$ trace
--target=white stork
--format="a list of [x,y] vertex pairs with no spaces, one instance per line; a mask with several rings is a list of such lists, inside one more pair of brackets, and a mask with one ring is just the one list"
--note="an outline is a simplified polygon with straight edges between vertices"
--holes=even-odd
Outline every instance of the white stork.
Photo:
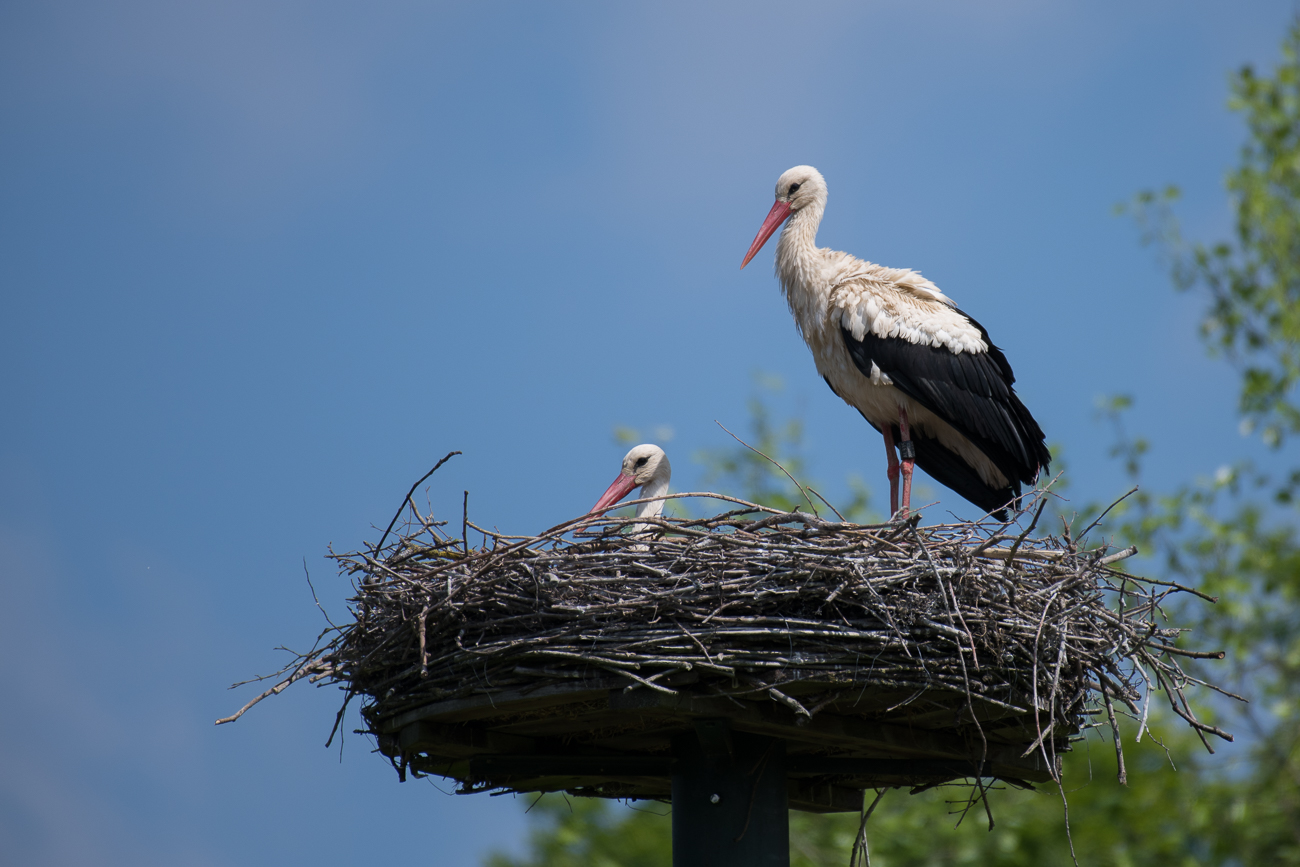
[[[652,444],[641,444],[631,449],[624,458],[619,475],[591,509],[589,514],[603,513],[637,487],[641,487],[641,498],[661,497],[667,493],[671,477],[671,465],[662,448]],[[665,500],[657,500],[640,504],[636,511],[636,517],[656,517],[662,514]],[[633,527],[633,534],[645,528],[644,524]]]
[[902,515],[909,510],[913,464],[988,513],[1005,519],[1005,507],[1048,466],[1050,458],[1041,429],[1012,387],[1015,379],[1010,365],[984,328],[917,271],[886,268],[842,252],[816,247],[816,234],[825,209],[828,188],[822,175],[810,166],[797,166],[783,173],[776,184],[776,200],[741,265],[742,270],[784,221],[776,255],[776,272],[799,331],[812,352],[818,370],[833,391],[884,435],[891,492],[891,513],[898,513],[899,452],[903,480]]

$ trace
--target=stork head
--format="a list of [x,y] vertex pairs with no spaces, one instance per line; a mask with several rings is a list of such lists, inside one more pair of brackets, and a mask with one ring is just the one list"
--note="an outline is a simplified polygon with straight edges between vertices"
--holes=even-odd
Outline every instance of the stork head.
[[620,474],[592,508],[588,514],[603,512],[622,499],[635,488],[649,485],[653,482],[656,489],[666,489],[671,476],[671,466],[663,450],[656,445],[642,444],[631,449],[624,458]]
[[828,188],[823,177],[814,167],[802,165],[791,168],[783,173],[777,181],[775,203],[761,227],[741,265],[742,270],[781,224],[794,213],[814,203],[825,203]]

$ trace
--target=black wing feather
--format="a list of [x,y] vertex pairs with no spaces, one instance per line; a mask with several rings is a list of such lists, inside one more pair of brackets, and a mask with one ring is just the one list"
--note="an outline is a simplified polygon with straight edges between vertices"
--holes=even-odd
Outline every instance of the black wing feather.
[[846,329],[841,329],[847,350],[861,373],[869,376],[873,363],[898,389],[954,427],[986,455],[1012,483],[1006,490],[995,490],[980,481],[977,474],[956,455],[948,452],[935,440],[917,438],[917,465],[943,484],[988,512],[1020,494],[1020,483],[1032,484],[1040,472],[1045,471],[1050,461],[1041,428],[1013,390],[1014,374],[1002,351],[992,343],[982,325],[958,310],[978,330],[989,349],[986,353],[953,352],[945,348],[912,343],[902,338],[883,338],[869,332],[859,341]]

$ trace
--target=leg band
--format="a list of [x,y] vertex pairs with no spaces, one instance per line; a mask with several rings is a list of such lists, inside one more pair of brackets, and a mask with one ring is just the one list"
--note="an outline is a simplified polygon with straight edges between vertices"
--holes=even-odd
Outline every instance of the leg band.
[[915,459],[916,453],[914,444],[910,439],[898,443],[898,450],[900,459],[906,461]]

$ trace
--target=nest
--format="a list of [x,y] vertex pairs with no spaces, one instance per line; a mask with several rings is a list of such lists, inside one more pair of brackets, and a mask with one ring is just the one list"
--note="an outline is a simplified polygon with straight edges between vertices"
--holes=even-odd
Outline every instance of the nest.
[[1198,590],[1124,573],[1115,565],[1137,551],[1085,546],[1083,537],[1031,537],[1045,502],[1009,521],[921,526],[913,520],[862,526],[710,495],[724,501],[736,508],[710,518],[571,521],[535,537],[508,537],[476,527],[465,515],[457,536],[407,502],[407,522],[392,542],[333,556],[355,584],[350,623],[325,630],[320,647],[294,661],[277,684],[239,712],[301,678],[341,685],[349,699],[360,695],[366,728],[401,775],[435,774],[456,779],[461,790],[551,791],[619,798],[667,798],[670,791],[673,737],[693,728],[706,740],[711,726],[783,738],[786,746],[791,806],[811,810],[858,810],[868,786],[926,787],[958,778],[997,778],[1021,785],[1059,779],[1059,755],[1090,726],[1116,726],[1117,709],[1145,722],[1149,703],[1158,694],[1199,733],[1232,738],[1194,715],[1184,691],[1203,682],[1183,669],[1187,658],[1216,656],[1175,646],[1181,630],[1167,625],[1161,607],[1170,595]]

